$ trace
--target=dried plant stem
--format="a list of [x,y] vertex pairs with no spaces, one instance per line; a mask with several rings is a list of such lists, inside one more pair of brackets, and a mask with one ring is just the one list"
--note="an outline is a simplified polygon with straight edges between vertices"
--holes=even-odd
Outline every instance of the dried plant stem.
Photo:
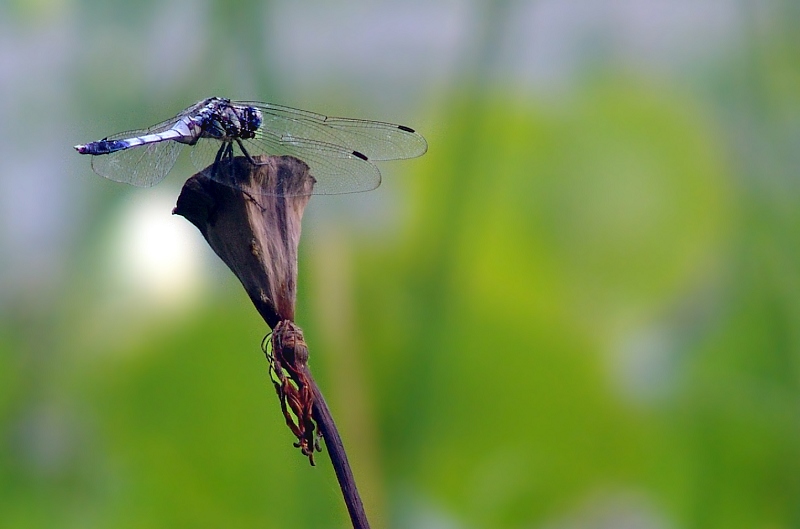
[[368,529],[369,525],[340,436],[325,400],[308,367],[308,350],[300,328],[294,323],[297,277],[297,256],[303,212],[314,184],[306,165],[295,157],[257,157],[264,165],[254,165],[243,158],[234,158],[225,170],[237,184],[237,188],[217,183],[200,174],[191,177],[184,186],[173,213],[183,216],[197,227],[215,252],[237,276],[264,320],[273,330],[268,353],[270,368],[286,422],[298,440],[296,444],[314,465],[313,452],[319,449],[318,436],[324,438],[354,529]]

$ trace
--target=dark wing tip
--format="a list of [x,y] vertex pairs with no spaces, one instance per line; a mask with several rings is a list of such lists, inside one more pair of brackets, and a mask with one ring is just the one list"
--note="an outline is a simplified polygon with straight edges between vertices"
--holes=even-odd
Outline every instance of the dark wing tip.
[[397,128],[402,131],[410,133],[414,133],[417,132],[413,129],[409,127],[401,125],[398,125]]
[[352,154],[358,158],[359,158],[365,161],[368,161],[368,157],[362,153],[358,151],[352,151]]

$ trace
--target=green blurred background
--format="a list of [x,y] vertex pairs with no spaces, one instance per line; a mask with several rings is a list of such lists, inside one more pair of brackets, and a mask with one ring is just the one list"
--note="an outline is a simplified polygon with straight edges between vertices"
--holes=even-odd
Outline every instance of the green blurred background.
[[800,528],[800,132],[800,5],[795,1],[692,0],[295,2],[0,0],[0,528],[183,527],[335,528],[349,524],[326,453],[314,469],[291,445],[258,343],[267,331],[238,284],[184,219],[169,215],[190,164],[181,160],[165,183],[144,191],[100,179],[71,147],[122,130],[150,125],[209,95],[269,101],[331,114],[385,120],[414,126],[428,138],[430,150],[422,159],[381,164],[385,184],[370,194],[313,198],[305,214],[297,317],[311,347],[311,365],[340,425],[372,524],[376,528]]

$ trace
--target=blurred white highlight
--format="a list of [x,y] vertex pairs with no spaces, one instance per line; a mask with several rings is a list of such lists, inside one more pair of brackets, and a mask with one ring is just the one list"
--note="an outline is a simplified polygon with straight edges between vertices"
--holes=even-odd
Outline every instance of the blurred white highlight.
[[171,214],[177,195],[172,189],[154,189],[132,194],[120,216],[119,227],[115,232],[116,247],[113,253],[115,262],[111,264],[116,276],[116,283],[122,287],[126,298],[150,305],[158,305],[163,308],[179,308],[194,300],[203,284],[204,270],[204,261],[197,230],[184,219]]

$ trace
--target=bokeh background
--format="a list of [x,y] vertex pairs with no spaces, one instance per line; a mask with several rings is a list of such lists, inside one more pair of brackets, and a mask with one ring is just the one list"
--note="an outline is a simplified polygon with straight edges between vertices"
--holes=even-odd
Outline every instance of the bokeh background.
[[409,529],[506,528],[800,528],[800,5],[792,0],[408,1],[162,1],[0,0],[0,528],[339,528],[350,524],[325,453],[315,469],[292,447],[259,345],[267,330],[238,284],[184,219],[170,215],[181,184],[193,171],[182,159],[165,182],[146,191],[103,180],[71,146],[159,121],[208,95],[268,101],[331,114],[385,120],[414,126],[428,138],[430,151],[421,159],[381,164],[385,184],[370,194],[313,198],[305,214],[297,317],[311,346],[311,366],[337,417],[373,527]]

